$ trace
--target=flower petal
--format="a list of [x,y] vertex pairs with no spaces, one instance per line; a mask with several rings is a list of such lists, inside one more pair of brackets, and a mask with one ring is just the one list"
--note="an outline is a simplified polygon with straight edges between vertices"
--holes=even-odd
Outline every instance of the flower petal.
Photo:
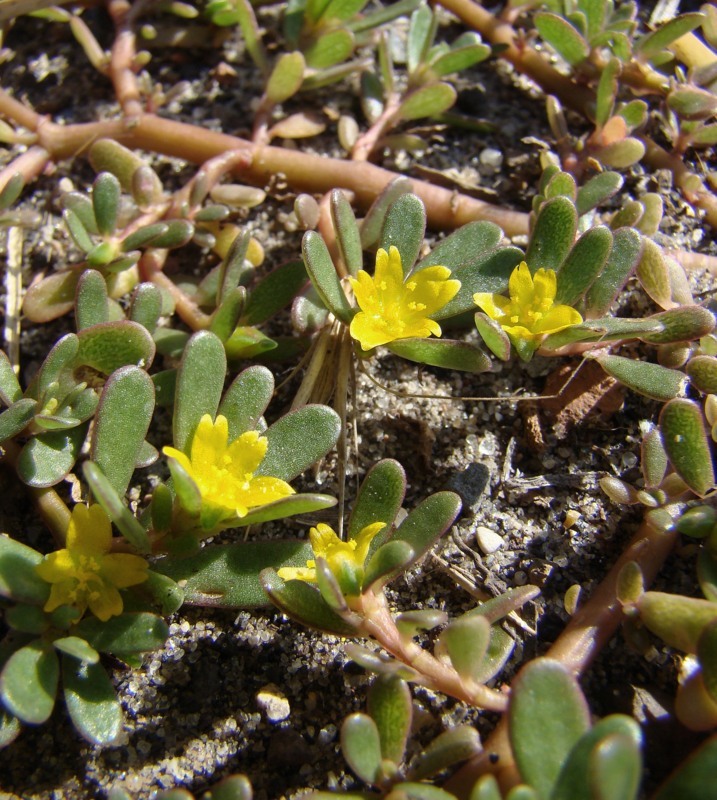
[[551,306],[554,301],[557,290],[557,276],[555,270],[547,270],[542,268],[537,270],[533,278],[534,284],[534,297],[532,302],[538,304],[546,303]]
[[131,554],[117,553],[106,555],[102,560],[100,573],[104,579],[119,588],[123,588],[142,583],[148,579],[148,563],[144,558]]
[[219,462],[218,466],[226,468],[233,477],[243,482],[255,472],[265,457],[268,446],[268,439],[260,435],[258,431],[246,431],[229,446],[226,453],[226,464]]
[[228,420],[220,414],[213,423],[210,415],[205,414],[201,419],[192,439],[191,452],[191,462],[193,470],[200,475],[205,472],[213,465],[222,462],[228,444]]
[[76,570],[76,565],[71,553],[68,549],[63,549],[46,555],[40,563],[35,568],[37,574],[44,580],[51,583],[58,583],[74,577]]
[[80,605],[76,600],[76,589],[77,583],[75,579],[71,579],[60,582],[53,583],[49,597],[44,606],[43,610],[49,613],[63,605],[73,605],[80,608],[81,612],[85,612],[86,604]]
[[568,327],[582,323],[582,317],[578,311],[567,305],[558,305],[551,308],[535,325],[535,332],[542,335],[553,333],[563,330]]
[[319,523],[316,527],[311,528],[309,532],[309,536],[313,552],[316,557],[321,557],[326,558],[330,548],[341,541],[331,527],[323,523]]
[[501,295],[492,293],[475,293],[473,296],[473,301],[487,316],[496,321],[500,322],[505,316],[511,304],[509,299]]
[[533,278],[527,264],[524,260],[513,271],[509,279],[509,291],[511,302],[521,307],[531,305],[534,295],[534,287]]
[[103,583],[102,585],[92,590],[88,599],[89,608],[94,615],[104,622],[111,618],[109,617],[121,615],[123,609],[123,602],[118,590],[112,585],[108,583]]
[[369,350],[392,341],[396,338],[386,331],[385,326],[380,324],[366,312],[360,311],[353,318],[350,327],[350,334],[361,346],[365,350]]
[[100,555],[108,551],[111,543],[112,535],[110,521],[105,511],[98,503],[88,507],[82,504],[76,504],[73,509],[71,518],[67,533],[67,547],[70,551],[87,555]]
[[365,563],[371,543],[375,537],[385,526],[386,522],[375,522],[364,527],[355,538],[357,546],[356,551],[356,559],[362,566]]
[[280,568],[277,572],[278,576],[284,581],[295,580],[299,580],[312,583],[316,583],[316,569],[308,567],[309,564],[314,562],[309,561],[306,568],[298,568],[288,567]]

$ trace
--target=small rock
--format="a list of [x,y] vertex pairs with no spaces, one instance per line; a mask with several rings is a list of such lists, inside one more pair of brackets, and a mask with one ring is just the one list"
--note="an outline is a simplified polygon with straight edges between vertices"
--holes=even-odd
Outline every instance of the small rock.
[[289,717],[291,709],[288,699],[284,696],[276,685],[272,684],[268,684],[260,689],[256,697],[257,705],[265,714],[268,721],[274,723],[279,722]]
[[478,526],[476,530],[476,541],[478,546],[483,553],[487,555],[496,551],[504,546],[504,541],[502,537],[494,531],[484,526]]
[[493,148],[485,148],[479,155],[479,162],[482,166],[497,170],[501,168],[503,160],[503,155],[501,151]]

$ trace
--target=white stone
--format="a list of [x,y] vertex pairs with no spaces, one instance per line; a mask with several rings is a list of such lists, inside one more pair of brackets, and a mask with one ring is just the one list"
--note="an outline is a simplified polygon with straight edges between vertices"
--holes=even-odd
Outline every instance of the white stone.
[[483,553],[487,555],[496,551],[504,546],[504,541],[501,536],[491,529],[484,526],[478,526],[476,530],[476,541],[478,546]]
[[290,705],[288,699],[284,696],[276,685],[272,684],[268,684],[260,689],[256,697],[257,705],[265,714],[268,721],[274,723],[279,722],[289,717],[290,713]]

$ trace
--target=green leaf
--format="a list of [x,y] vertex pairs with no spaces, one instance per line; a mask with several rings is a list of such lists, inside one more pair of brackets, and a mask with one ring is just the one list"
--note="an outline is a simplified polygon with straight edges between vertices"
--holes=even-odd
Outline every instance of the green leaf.
[[535,14],[534,23],[540,35],[569,65],[574,66],[582,62],[589,54],[590,49],[586,41],[574,27],[563,18],[548,12]]
[[355,43],[353,34],[344,27],[327,33],[321,36],[310,46],[304,52],[307,67],[317,70],[326,69],[347,60],[352,55]]
[[141,283],[135,289],[132,296],[129,313],[129,318],[133,321],[143,326],[152,334],[155,330],[162,311],[162,297],[161,292],[154,284],[148,283]]
[[694,752],[692,756],[681,764],[662,785],[654,796],[654,800],[706,800],[705,794],[706,788],[713,786],[714,775],[717,774],[717,735],[713,735]]
[[81,275],[77,285],[76,302],[76,321],[78,330],[109,321],[107,285],[101,273],[95,270],[85,270]]
[[640,161],[645,153],[645,145],[638,139],[632,137],[628,137],[601,148],[596,155],[601,164],[610,168],[625,169]]
[[212,314],[210,324],[208,329],[218,337],[224,344],[231,337],[243,311],[246,299],[246,289],[243,287],[238,287],[224,294],[221,303]]
[[329,0],[321,16],[322,21],[339,21],[344,22],[350,20],[362,11],[367,4],[367,0]]
[[[639,749],[642,739],[639,725],[631,718],[624,715],[614,714],[601,720],[590,730],[583,734],[572,749],[560,773],[549,800],[573,800],[580,797],[602,797],[606,800],[611,796],[596,794],[594,790],[597,785],[606,788],[605,783],[610,780],[610,774],[608,770],[594,771],[595,753],[603,742],[612,742],[614,735],[620,736],[620,744],[629,753],[631,764],[625,764],[625,777],[630,776],[633,759],[637,758],[638,776],[640,763]],[[634,793],[625,795],[616,792],[614,800],[632,800]]]
[[423,780],[430,777],[455,764],[466,760],[478,754],[481,750],[480,737],[477,730],[467,725],[460,725],[444,732],[431,742],[419,756],[410,773],[411,780]]
[[154,358],[156,349],[153,339],[145,327],[129,320],[120,320],[93,325],[78,332],[79,348],[75,361],[75,365],[87,365],[107,376],[121,367],[131,365],[149,368]]
[[7,661],[0,675],[0,698],[8,711],[22,721],[29,724],[41,724],[48,719],[54,707],[59,675],[59,662],[55,650],[38,640],[15,651]]
[[8,598],[21,603],[27,603],[35,605],[42,605],[49,599],[50,585],[38,576],[34,568],[42,561],[42,555],[35,550],[11,538],[5,534],[0,534],[0,596]]
[[202,549],[194,555],[183,558],[168,557],[156,561],[153,566],[154,570],[181,583],[185,594],[185,602],[191,605],[214,606],[232,608],[252,608],[267,605],[268,599],[259,577],[262,570],[272,567],[276,569],[283,567],[305,567],[308,560],[314,557],[309,543],[302,541],[272,540],[244,542],[228,545],[216,545]]
[[243,775],[231,775],[213,786],[209,791],[204,794],[202,800],[252,800],[253,794],[250,781]]
[[366,526],[379,521],[385,522],[387,527],[378,533],[374,543],[374,548],[385,541],[405,496],[406,484],[405,472],[397,460],[385,459],[378,462],[369,470],[360,487],[348,524],[348,537],[354,540]]
[[641,37],[634,45],[634,53],[644,59],[650,59],[677,39],[699,27],[705,19],[704,13],[687,13],[674,18],[662,25],[656,30]]
[[67,209],[62,212],[63,219],[72,239],[79,248],[85,253],[89,253],[95,245],[87,230],[83,224],[79,216],[71,209]]
[[133,546],[139,552],[145,554],[151,552],[151,544],[146,530],[127,507],[114,487],[96,464],[91,461],[85,461],[83,470],[84,475],[96,499],[123,535]]
[[450,83],[438,82],[423,86],[411,92],[401,104],[396,114],[397,120],[410,121],[439,115],[453,106],[457,97],[456,91]]
[[443,535],[454,522],[461,510],[460,498],[454,492],[443,491],[434,494],[425,499],[412,511],[408,515],[390,537],[388,541],[403,541],[409,544],[414,551],[414,562],[421,558],[433,545],[435,541]]
[[338,416],[330,407],[318,405],[308,405],[295,410],[284,416],[268,428],[265,434],[269,441],[267,452],[256,474],[276,477],[288,482],[324,456],[334,447],[338,438],[341,424]]
[[[707,394],[717,394],[717,358],[709,355],[701,355],[693,357],[689,360],[686,366],[687,373],[693,385],[700,391]],[[2,415],[0,415],[0,420],[2,419]]]
[[426,224],[426,215],[425,208],[422,202],[416,195],[410,193],[401,195],[388,209],[384,223],[381,239],[381,246],[387,253],[393,245],[399,250],[404,276],[410,274],[423,242]]
[[297,515],[311,513],[327,509],[336,505],[336,498],[325,494],[304,493],[290,495],[265,505],[253,509],[244,517],[235,519],[234,524],[244,526],[253,525]]
[[473,221],[464,225],[440,241],[415,267],[415,272],[427,266],[440,265],[445,266],[454,271],[469,262],[480,262],[484,255],[493,252],[503,238],[503,233],[499,226],[489,221]]
[[634,100],[620,107],[618,113],[626,122],[629,130],[633,130],[643,125],[647,119],[648,107],[644,101],[638,100]]
[[378,727],[372,718],[362,713],[353,713],[344,720],[341,730],[341,745],[343,756],[350,767],[359,778],[367,783],[372,784],[377,780],[381,766],[381,742]]
[[676,472],[697,495],[702,497],[714,488],[715,477],[711,453],[703,416],[699,406],[695,402],[685,399],[673,399],[664,406],[659,416],[659,426],[666,452]]
[[95,650],[121,655],[125,653],[140,653],[154,650],[163,646],[170,633],[166,622],[155,614],[142,612],[140,613],[123,613],[104,622],[94,617],[86,617],[73,627],[73,634],[85,639]]
[[428,365],[476,373],[486,372],[492,370],[492,363],[489,357],[480,347],[466,342],[443,339],[408,338],[390,342],[387,346],[393,353],[409,360]]
[[581,216],[602,204],[615,195],[623,185],[623,178],[618,172],[604,171],[593,177],[578,189],[576,203],[577,213]]
[[609,228],[605,226],[596,226],[585,232],[576,242],[559,270],[557,278],[557,291],[554,303],[574,306],[579,302],[602,271],[607,261],[613,245],[613,236]]
[[18,476],[28,485],[37,488],[46,488],[54,485],[63,480],[73,467],[81,451],[89,425],[84,423],[68,430],[49,431],[33,437],[25,444],[20,453],[17,465]]
[[496,778],[491,774],[486,774],[481,777],[474,786],[470,796],[470,800],[504,800]]
[[379,675],[374,681],[369,689],[367,707],[368,714],[375,723],[379,736],[381,757],[392,762],[397,766],[402,763],[407,740],[410,732],[412,719],[412,705],[411,694],[406,682],[396,675]]
[[302,253],[307,271],[314,287],[325,305],[335,316],[346,324],[350,323],[354,313],[346,297],[327,247],[321,235],[314,231],[307,231],[303,237],[302,246]]
[[83,639],[75,636],[67,636],[53,640],[53,645],[55,649],[83,663],[92,664],[98,663],[100,654]]
[[407,66],[409,74],[414,73],[425,60],[428,52],[434,41],[437,25],[437,21],[432,11],[427,4],[422,4],[411,14],[407,46]]
[[397,790],[401,792],[401,796],[407,800],[455,800],[455,796],[441,788],[433,785],[424,783],[403,782],[397,785]]
[[355,628],[347,622],[327,605],[317,590],[305,582],[298,580],[282,581],[273,569],[265,569],[259,576],[263,587],[272,603],[288,616],[302,623],[338,636],[351,637],[355,635]]
[[521,671],[513,683],[508,713],[510,741],[522,779],[534,789],[542,800],[550,799],[562,768],[580,737],[588,731],[590,726],[589,710],[576,679],[563,664],[546,658],[539,658],[528,663]]
[[218,413],[227,418],[229,427],[229,442],[235,441],[242,433],[256,428],[270,401],[274,391],[274,379],[272,373],[265,367],[256,365],[243,370],[234,380],[225,394],[219,406]]
[[283,264],[270,272],[251,290],[243,313],[242,322],[247,325],[252,326],[262,324],[287,305],[307,283],[308,277],[304,263],[296,259]]
[[636,605],[642,622],[649,630],[670,646],[687,653],[696,653],[700,638],[707,626],[717,621],[717,603],[704,599],[653,591],[648,591],[641,595]]
[[402,195],[412,191],[412,184],[410,180],[404,177],[398,177],[389,183],[378,196],[369,209],[361,225],[361,242],[364,250],[372,250],[378,247],[382,233],[386,214],[390,206]]
[[501,627],[493,625],[490,632],[490,638],[487,650],[480,666],[474,667],[474,680],[479,683],[486,683],[496,677],[503,668],[512,654],[515,647],[515,641],[510,634],[506,633]]
[[102,665],[98,663],[93,664],[83,663],[71,658],[63,658],[63,682],[65,702],[74,726],[81,735],[93,745],[108,745],[113,743],[121,733],[123,720],[120,704],[111,681]]
[[487,59],[491,54],[491,48],[487,45],[479,42],[460,47],[452,47],[450,51],[443,54],[431,62],[430,69],[435,76],[442,77],[467,69]]
[[568,173],[559,171],[548,181],[544,192],[546,199],[559,196],[564,196],[575,202],[577,193],[577,186],[574,178]]
[[137,169],[146,165],[138,155],[128,148],[111,139],[99,139],[92,144],[89,151],[89,157],[91,165],[97,172],[106,171],[110,172],[119,179],[122,189],[130,193],[132,189],[132,177]]
[[3,442],[19,434],[33,419],[37,410],[37,401],[29,398],[22,398],[13,403],[11,406],[0,414],[0,442]]
[[92,435],[90,458],[94,461],[118,494],[122,496],[126,491],[148,431],[154,409],[154,384],[147,373],[137,367],[130,366],[119,369],[110,376],[101,394]]
[[74,334],[70,333],[60,338],[52,348],[43,363],[36,378],[31,385],[28,394],[42,401],[50,388],[51,384],[59,382],[63,372],[68,369],[76,358],[79,350],[79,338]]
[[[34,605],[16,604],[5,610],[5,622],[11,629],[18,632],[40,636],[46,632],[49,626],[49,622],[47,614],[40,608]],[[0,661],[4,659],[0,656]]]
[[263,334],[259,329],[252,327],[240,327],[235,329],[231,335],[224,343],[227,358],[232,362],[255,358],[271,351],[277,347],[277,343]]
[[364,579],[362,585],[364,591],[388,576],[393,576],[405,570],[414,560],[414,552],[411,546],[405,542],[397,541],[392,541],[384,544],[375,551],[366,564]]
[[363,264],[363,255],[361,243],[360,230],[350,203],[343,191],[336,189],[331,192],[330,199],[330,209],[333,226],[336,233],[336,239],[342,259],[350,275],[355,276]]
[[668,458],[662,442],[661,435],[656,427],[652,426],[644,433],[641,448],[641,462],[646,488],[650,489],[658,487],[662,482],[668,469]]
[[572,248],[577,227],[577,212],[574,204],[570,199],[560,196],[547,201],[541,207],[532,232],[525,258],[533,274],[540,268],[558,270]]
[[613,233],[613,245],[603,269],[588,291],[585,301],[586,311],[592,318],[606,314],[637,265],[642,253],[643,240],[638,232],[630,228],[620,228]]
[[477,330],[483,340],[492,353],[502,361],[506,362],[510,359],[511,351],[511,343],[509,338],[500,325],[485,314],[481,312],[477,312],[474,317]]
[[621,66],[619,59],[615,58],[611,58],[607,65],[603,68],[598,85],[596,100],[595,123],[598,128],[603,128],[613,114],[618,83],[617,79]]
[[682,372],[664,367],[660,365],[619,356],[605,355],[596,359],[607,373],[635,391],[657,400],[667,401],[683,393],[686,383],[686,376]]
[[187,343],[177,375],[177,383],[175,395],[175,409],[173,421],[173,440],[176,448],[189,454],[194,433],[202,417],[208,413],[214,420],[218,408],[226,374],[226,354],[221,341],[213,334],[207,331],[201,331],[194,334]]
[[52,273],[27,289],[22,306],[24,315],[32,322],[47,322],[55,319],[71,311],[74,307],[76,286],[80,275],[80,270],[73,269],[68,271]]
[[646,332],[640,336],[641,340],[654,344],[661,344],[686,341],[698,339],[711,333],[715,326],[715,317],[712,311],[702,306],[690,305],[684,305],[651,316],[649,319],[660,323],[661,327],[659,331]]
[[121,188],[118,179],[112,174],[108,172],[103,172],[98,175],[93,184],[92,195],[93,210],[99,234],[105,238],[114,234],[117,223],[120,203]]
[[0,399],[5,405],[9,406],[22,398],[22,390],[20,384],[8,357],[4,351],[0,350]]
[[441,634],[439,641],[447,653],[455,670],[465,680],[475,679],[473,674],[480,669],[484,657],[487,651],[491,633],[491,626],[487,618],[481,615],[462,616],[451,622]]
[[306,63],[301,52],[283,53],[277,61],[267,83],[265,94],[269,101],[275,105],[285,102],[299,90],[303,81]]

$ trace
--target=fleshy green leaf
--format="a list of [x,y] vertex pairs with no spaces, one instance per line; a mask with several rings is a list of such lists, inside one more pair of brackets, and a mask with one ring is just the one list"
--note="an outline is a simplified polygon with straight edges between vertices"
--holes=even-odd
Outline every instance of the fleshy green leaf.
[[81,275],[77,285],[76,302],[76,321],[78,330],[109,321],[107,285],[101,273],[95,270],[86,270]]
[[115,742],[122,729],[122,713],[120,704],[111,681],[102,665],[98,663],[92,664],[79,662],[75,659],[64,657],[63,662],[63,683],[65,702],[74,726],[83,737],[92,744],[107,745]]
[[121,189],[119,181],[112,173],[103,172],[98,175],[93,184],[92,197],[93,208],[99,234],[104,237],[112,235],[115,231],[119,210]]
[[386,522],[387,527],[378,534],[374,542],[383,543],[402,504],[405,495],[406,485],[405,471],[397,461],[390,459],[385,459],[375,464],[368,472],[362,483],[352,511],[348,526],[348,537],[353,539],[368,525],[380,521]]
[[321,235],[314,231],[307,231],[302,242],[302,252],[305,264],[313,285],[325,305],[335,316],[346,324],[350,323],[354,312],[349,304],[340,282],[339,278],[327,247]]
[[387,346],[393,353],[409,360],[429,365],[475,373],[486,372],[492,370],[492,362],[488,355],[478,346],[466,342],[444,339],[408,338],[390,342]]
[[597,226],[588,230],[578,239],[560,268],[557,278],[557,291],[554,303],[573,306],[582,298],[604,268],[613,245],[613,236],[609,228],[605,226]]
[[[49,584],[40,578],[35,571],[36,566],[42,561],[42,555],[35,550],[11,538],[5,534],[0,534],[0,596],[8,598],[21,603],[29,603],[35,605],[42,605],[47,601],[50,590]],[[67,521],[69,525],[69,513]]]
[[459,496],[452,492],[443,491],[434,494],[422,501],[406,518],[390,537],[389,541],[404,541],[412,547],[415,554],[414,561],[422,557],[455,520],[461,510],[461,504]]
[[326,69],[347,60],[352,55],[354,47],[354,35],[343,27],[329,32],[319,37],[304,53],[307,67],[318,70]]
[[90,457],[97,465],[119,495],[124,495],[134,471],[134,467],[148,431],[154,409],[154,385],[147,373],[136,367],[122,367],[111,375],[102,392],[99,403],[92,438]]
[[328,606],[316,589],[299,580],[282,581],[271,568],[261,572],[260,577],[262,585],[270,600],[286,615],[302,623],[338,636],[350,637],[355,634],[355,629]]
[[410,121],[438,115],[446,111],[454,105],[457,96],[456,91],[451,84],[440,82],[423,86],[409,94],[400,106],[396,114],[398,120]]
[[155,354],[155,344],[150,334],[143,326],[129,320],[122,320],[98,324],[85,328],[78,333],[79,349],[75,360],[76,364],[89,366],[107,375],[124,366],[132,365],[147,368],[151,365]]
[[579,217],[599,206],[617,193],[623,184],[623,178],[618,172],[606,171],[594,176],[578,189],[576,206]]
[[577,227],[577,212],[572,201],[565,197],[559,196],[544,203],[539,212],[530,238],[530,242],[525,257],[532,274],[540,268],[558,270],[572,248]]
[[477,730],[467,725],[460,725],[449,730],[445,731],[432,741],[419,756],[414,767],[412,768],[410,777],[414,780],[422,780],[430,777],[454,764],[464,761],[478,754],[481,750],[480,737]]
[[513,684],[508,712],[510,741],[522,779],[535,789],[541,800],[550,798],[562,768],[574,746],[590,726],[590,716],[588,707],[577,682],[568,669],[560,663],[549,659],[541,658],[529,662],[521,671]]
[[266,86],[266,96],[272,104],[281,104],[291,97],[298,91],[302,84],[306,65],[303,54],[297,51],[282,54],[276,63]]
[[177,383],[175,395],[175,409],[173,421],[173,431],[174,447],[188,454],[195,431],[203,415],[208,414],[214,419],[218,408],[226,374],[226,354],[221,341],[213,334],[207,331],[200,331],[192,336],[186,346],[177,375]]
[[631,137],[626,138],[612,143],[600,149],[596,155],[600,162],[605,166],[618,169],[625,169],[641,160],[645,152],[645,145],[638,139]]
[[393,575],[407,568],[414,561],[414,551],[408,543],[401,541],[390,541],[379,547],[366,564],[364,579],[362,586],[364,591],[387,576]]
[[41,724],[48,719],[54,707],[59,675],[59,660],[53,647],[47,647],[40,641],[35,641],[15,651],[7,661],[0,675],[0,697],[7,710],[22,721],[31,724]]
[[229,441],[233,441],[245,432],[256,428],[270,401],[274,391],[274,379],[272,373],[265,367],[256,365],[243,370],[234,380],[225,394],[219,406],[218,413],[227,418],[229,427]]
[[22,397],[22,390],[19,381],[7,356],[4,351],[0,350],[0,399],[5,405],[9,406],[18,400]]
[[308,278],[303,261],[296,260],[285,263],[267,274],[252,290],[248,298],[243,314],[242,321],[245,325],[253,326],[262,324],[290,302],[307,282]]
[[714,776],[717,772],[717,735],[713,735],[687,760],[680,765],[657,791],[654,800],[705,800],[705,787],[712,785]]
[[[590,771],[594,764],[595,752],[603,742],[610,742],[615,734],[621,737],[621,744],[629,754],[631,762],[636,758],[639,773],[639,748],[642,738],[639,726],[633,719],[624,715],[613,714],[601,720],[581,737],[572,749],[561,771],[549,800],[574,800],[579,797],[589,797],[598,796],[607,800],[611,795],[594,795],[593,789],[596,785],[604,788],[611,774],[607,771]],[[634,794],[630,795],[615,793],[615,800],[633,800]],[[626,763],[626,778],[629,773]]]
[[83,638],[96,650],[121,655],[125,653],[141,653],[157,649],[163,646],[169,634],[169,630],[166,622],[154,614],[144,612],[140,613],[125,613],[103,622],[94,617],[86,617],[74,627],[73,633]]
[[385,217],[389,207],[395,202],[398,197],[412,191],[412,185],[410,180],[404,177],[398,177],[388,184],[376,199],[369,209],[361,225],[361,240],[363,249],[370,250],[378,247],[384,224]]
[[551,45],[564,59],[569,65],[574,66],[580,63],[588,56],[590,48],[585,40],[575,28],[563,18],[553,13],[544,12],[536,14],[534,21],[537,29],[544,41]]
[[511,351],[511,343],[509,338],[500,325],[485,314],[478,311],[475,315],[475,322],[478,332],[485,343],[492,353],[501,360],[506,362],[510,359]]
[[717,394],[717,358],[709,355],[702,355],[693,357],[689,360],[686,366],[686,370],[693,385],[700,391],[707,394]]
[[93,461],[85,461],[83,470],[85,477],[96,499],[123,535],[134,547],[140,553],[151,553],[151,546],[147,532],[125,504],[112,484]]
[[644,59],[648,59],[656,55],[677,39],[700,26],[706,17],[700,13],[689,13],[680,15],[662,25],[656,30],[643,36],[634,46],[635,53]]
[[38,405],[35,400],[28,398],[22,398],[13,403],[11,406],[0,414],[0,443],[15,436],[21,432],[30,422],[34,418]]
[[53,640],[53,646],[59,651],[83,663],[92,664],[96,664],[99,660],[99,653],[87,643],[84,639],[74,636],[67,636]]
[[363,255],[361,243],[360,231],[352,208],[343,191],[336,189],[331,192],[330,201],[331,216],[336,235],[336,239],[342,259],[350,275],[354,276],[363,265]]
[[341,745],[343,756],[350,767],[359,778],[368,783],[374,783],[378,777],[381,764],[381,742],[378,727],[372,718],[362,713],[355,713],[345,719],[341,729]]
[[422,245],[426,224],[426,215],[425,208],[421,200],[415,194],[403,194],[389,207],[385,220],[381,237],[381,247],[388,253],[391,245],[399,249],[404,275],[409,275]]
[[340,418],[330,407],[318,405],[308,405],[295,410],[284,416],[268,428],[265,434],[269,442],[266,455],[257,471],[258,475],[270,476],[289,481],[327,454],[335,446],[340,430]]
[[486,617],[481,615],[463,616],[453,621],[444,629],[439,640],[447,653],[454,668],[462,678],[469,680],[474,678],[474,673],[481,667],[483,658],[486,653],[491,633],[491,626]]
[[684,392],[686,377],[681,371],[674,370],[652,363],[619,356],[606,355],[597,357],[597,361],[607,373],[635,391],[654,399],[665,401],[673,399]]
[[55,485],[69,473],[79,456],[88,428],[88,423],[84,423],[68,430],[49,431],[33,437],[26,443],[20,453],[17,466],[18,474],[27,485],[38,488],[45,488]]
[[585,301],[586,312],[592,317],[597,317],[606,314],[637,265],[642,253],[642,238],[638,232],[630,228],[620,228],[613,233],[613,245],[603,269],[588,291]]
[[695,402],[685,399],[674,399],[667,403],[660,412],[659,425],[666,452],[676,472],[700,498],[713,489],[715,482],[715,477],[710,447],[701,410]]
[[412,705],[411,694],[406,682],[396,675],[380,675],[374,681],[370,688],[368,695],[367,710],[379,733],[381,757],[390,761],[397,765],[401,764],[412,721]]

